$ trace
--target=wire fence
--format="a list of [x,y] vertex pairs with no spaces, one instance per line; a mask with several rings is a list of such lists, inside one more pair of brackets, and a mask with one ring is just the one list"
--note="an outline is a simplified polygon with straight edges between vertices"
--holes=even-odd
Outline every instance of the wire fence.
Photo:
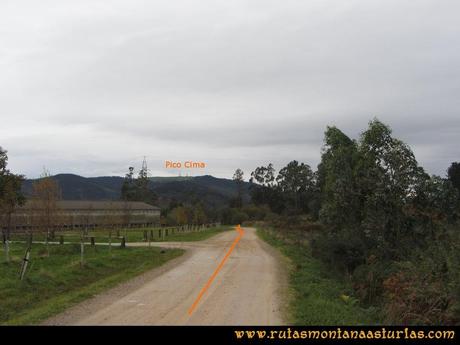
[[30,259],[31,249],[37,245],[42,245],[49,255],[51,246],[79,245],[80,265],[85,266],[85,255],[87,245],[95,250],[98,245],[104,246],[108,246],[110,252],[112,247],[125,248],[128,243],[144,243],[149,245],[153,242],[190,240],[190,234],[197,234],[201,232],[216,230],[220,230],[221,223],[207,223],[205,224],[191,224],[174,226],[144,227],[137,228],[132,227],[116,228],[84,228],[77,230],[46,231],[32,230],[14,231],[9,234],[9,237],[3,236],[3,249],[5,256],[5,260],[8,264],[12,259],[10,254],[12,246],[20,245],[24,249],[24,254],[21,261],[21,266],[19,277],[23,281]]
[[[37,242],[41,243],[43,242],[59,244],[82,242],[94,245],[99,242],[103,243],[112,240],[113,243],[132,242],[163,241],[171,237],[176,237],[175,235],[206,231],[211,228],[217,227],[221,223],[208,223],[204,224],[192,224],[173,226],[127,227],[92,228],[90,227],[78,229],[71,229],[51,231],[35,230],[12,231],[9,237],[9,242],[25,242],[32,243]],[[3,244],[6,240],[5,235],[3,237]]]

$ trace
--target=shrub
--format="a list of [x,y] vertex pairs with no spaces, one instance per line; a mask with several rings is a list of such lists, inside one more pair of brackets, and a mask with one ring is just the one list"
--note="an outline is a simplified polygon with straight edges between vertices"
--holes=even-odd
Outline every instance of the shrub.
[[371,254],[366,259],[366,263],[357,267],[354,271],[352,277],[353,287],[360,300],[367,305],[372,305],[377,304],[382,301],[382,296],[384,292],[383,287],[383,283],[394,270],[392,264],[382,260],[375,255]]
[[226,225],[230,225],[241,224],[245,221],[248,220],[248,215],[239,209],[235,208],[226,208],[221,211],[221,220],[222,224]]
[[343,233],[333,234],[325,232],[317,233],[312,242],[313,255],[321,259],[332,266],[338,268],[339,271],[344,272],[348,274],[352,274],[355,268],[365,263],[364,246],[361,240],[357,237],[350,237]]
[[387,278],[383,283],[385,302],[384,307],[387,321],[391,323],[437,325],[456,324],[460,323],[459,306],[458,275],[460,270],[457,254],[458,246],[447,247],[443,245],[434,244],[427,250],[416,254],[411,260],[395,264],[398,270]]

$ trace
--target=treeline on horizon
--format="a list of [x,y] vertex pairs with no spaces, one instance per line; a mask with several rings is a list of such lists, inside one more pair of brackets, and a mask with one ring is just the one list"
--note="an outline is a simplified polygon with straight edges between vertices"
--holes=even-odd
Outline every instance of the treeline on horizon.
[[391,128],[374,118],[358,140],[350,138],[336,127],[328,127],[325,134],[321,160],[316,172],[307,164],[293,161],[276,173],[272,164],[256,168],[250,175],[252,204],[229,209],[224,220],[230,223],[238,223],[248,220],[263,220],[280,232],[290,233],[299,238],[306,238],[314,256],[320,259],[339,274],[351,281],[356,295],[362,305],[381,308],[384,322],[400,324],[460,324],[460,163],[454,163],[449,167],[446,178],[428,175],[418,163],[409,145],[392,136]]

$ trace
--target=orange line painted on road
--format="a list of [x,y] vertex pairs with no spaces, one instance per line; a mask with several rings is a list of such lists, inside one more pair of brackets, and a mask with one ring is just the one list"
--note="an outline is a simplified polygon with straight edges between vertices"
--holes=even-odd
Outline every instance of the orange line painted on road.
[[235,247],[242,237],[244,233],[243,229],[238,225],[235,230],[239,233],[237,237],[232,244],[230,248],[210,278],[202,289],[198,295],[196,299],[188,311],[188,314],[191,315],[204,294],[208,289],[211,285],[213,281],[223,266]]

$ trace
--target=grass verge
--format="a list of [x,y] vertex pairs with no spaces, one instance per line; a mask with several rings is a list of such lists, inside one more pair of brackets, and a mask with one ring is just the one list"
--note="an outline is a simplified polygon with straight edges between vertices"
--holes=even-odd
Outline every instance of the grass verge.
[[[0,325],[11,324],[35,324],[51,316],[56,314],[77,303],[118,284],[156,267],[182,254],[183,250],[178,249],[144,248],[112,248],[111,252],[107,246],[85,247],[85,266],[80,268],[80,248],[78,244],[54,245],[49,245],[49,256],[45,246],[40,244],[33,244],[30,264],[24,281],[19,281],[19,272],[25,248],[23,243],[13,243],[11,247],[11,263],[0,262]],[[4,253],[0,251],[2,262]]]
[[290,322],[296,325],[366,325],[378,323],[378,311],[373,308],[366,309],[360,306],[357,299],[353,297],[353,289],[348,283],[329,270],[322,262],[312,257],[310,247],[287,242],[277,236],[275,232],[268,229],[258,228],[257,233],[262,239],[274,247],[279,249],[291,262],[289,276],[289,283],[291,292],[289,310]]

